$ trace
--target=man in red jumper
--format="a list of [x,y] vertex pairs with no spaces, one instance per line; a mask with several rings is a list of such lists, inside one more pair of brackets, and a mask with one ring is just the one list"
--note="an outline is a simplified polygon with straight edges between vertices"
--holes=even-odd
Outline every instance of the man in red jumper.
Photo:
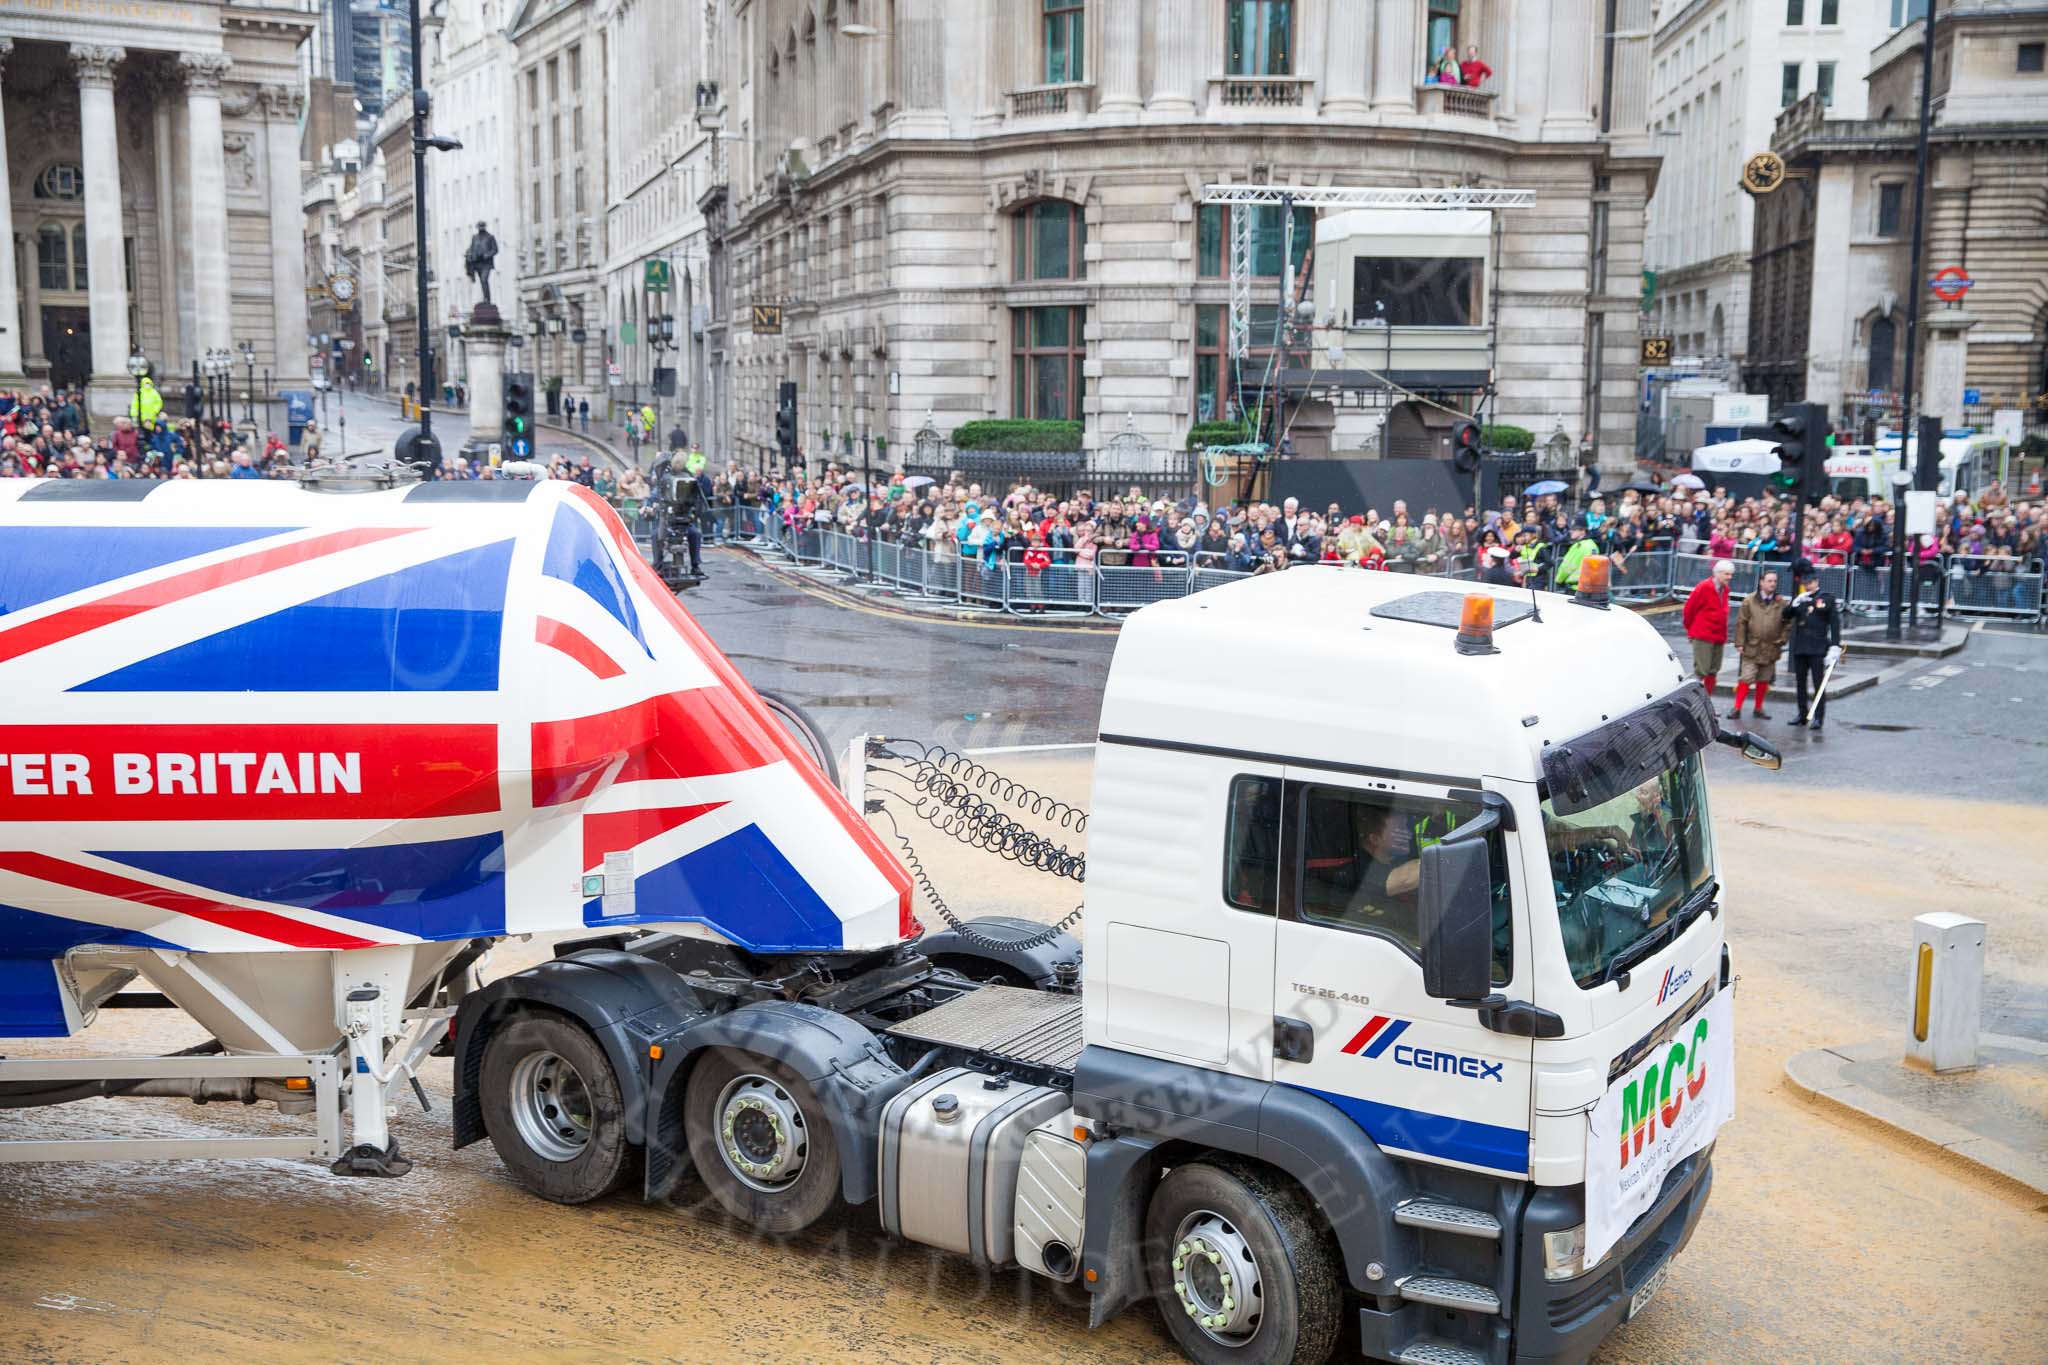
[[1692,644],[1694,669],[1711,698],[1722,662],[1729,631],[1729,588],[1734,572],[1733,562],[1724,559],[1716,561],[1710,577],[1698,583],[1688,596],[1683,611],[1683,625]]
[[1466,59],[1460,65],[1461,81],[1464,86],[1475,88],[1480,87],[1494,75],[1493,69],[1480,58],[1476,45],[1468,45]]

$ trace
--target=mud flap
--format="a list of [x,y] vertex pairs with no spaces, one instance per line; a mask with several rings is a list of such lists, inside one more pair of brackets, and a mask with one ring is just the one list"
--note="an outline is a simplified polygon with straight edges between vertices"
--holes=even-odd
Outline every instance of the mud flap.
[[1094,1143],[1089,1147],[1086,1176],[1083,1264],[1083,1284],[1090,1294],[1090,1329],[1097,1328],[1151,1293],[1144,1257],[1144,1215],[1156,1174],[1150,1156],[1155,1143],[1141,1138],[1121,1137]]

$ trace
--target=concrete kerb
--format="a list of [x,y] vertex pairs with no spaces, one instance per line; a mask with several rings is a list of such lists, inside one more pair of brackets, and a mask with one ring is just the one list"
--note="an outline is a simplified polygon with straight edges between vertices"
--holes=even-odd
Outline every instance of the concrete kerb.
[[[1896,1058],[1902,1050],[1884,1039],[1864,1043],[1808,1050],[1791,1057],[1784,1066],[1788,1080],[1810,1101],[1899,1137],[1913,1147],[1944,1162],[1954,1163],[2033,1204],[2048,1198],[2048,1159],[2017,1149],[1851,1080],[1846,1072],[1853,1063]],[[2016,1037],[1988,1033],[1981,1036],[1986,1044],[2048,1056],[2048,1045]]]
[[908,620],[994,624],[1021,630],[1116,632],[1121,627],[1118,619],[1072,615],[1039,620],[1011,615],[995,608],[975,607],[943,602],[912,602],[887,589],[869,587],[843,578],[835,569],[796,566],[766,555],[746,543],[730,542],[717,548],[746,557],[764,572],[785,584],[807,590],[837,603]]

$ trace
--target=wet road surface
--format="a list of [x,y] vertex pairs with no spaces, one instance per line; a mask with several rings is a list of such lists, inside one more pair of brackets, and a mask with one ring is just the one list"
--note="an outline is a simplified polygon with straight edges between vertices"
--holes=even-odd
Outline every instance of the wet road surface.
[[[1020,1272],[982,1273],[965,1259],[889,1241],[873,1230],[871,1210],[850,1211],[784,1244],[761,1240],[687,1194],[680,1207],[650,1207],[622,1195],[582,1209],[548,1205],[513,1186],[488,1144],[448,1151],[448,1062],[428,1063],[432,1114],[407,1105],[394,1127],[418,1166],[402,1181],[346,1180],[288,1161],[0,1168],[0,1360],[581,1360],[1144,1361],[1176,1358],[1148,1309],[1089,1333],[1081,1299]],[[2048,1213],[1804,1101],[1783,1078],[1784,1059],[1803,1049],[1897,1032],[1912,913],[1929,908],[1965,908],[1989,921],[1986,1028],[2048,1037],[2048,910],[2042,899],[2044,804],[2037,791],[1834,786],[1819,755],[1774,776],[1718,754],[1711,762],[1738,989],[1738,1111],[1717,1146],[1714,1197],[1654,1307],[1608,1342],[1602,1362],[2044,1360],[2048,1331],[2041,1267],[2048,1262]],[[1048,743],[1087,738],[1112,638],[890,623],[762,591],[718,555],[719,579],[688,603],[753,679],[810,703],[855,694],[884,700],[819,708],[840,732],[950,733],[956,744]],[[107,1100],[0,1117],[10,1136],[301,1130],[263,1108]],[[917,843],[941,890],[960,908],[1055,917],[1071,907],[1074,887],[927,837]],[[20,1052],[155,1053],[199,1041],[194,1027],[164,1012],[118,1011],[76,1040],[13,1045]],[[1086,802],[1091,751],[1083,748],[991,758],[1008,773],[1067,801]],[[493,975],[538,959],[545,950],[515,943],[498,950]],[[1909,754],[1934,741],[1907,732],[1870,741]]]

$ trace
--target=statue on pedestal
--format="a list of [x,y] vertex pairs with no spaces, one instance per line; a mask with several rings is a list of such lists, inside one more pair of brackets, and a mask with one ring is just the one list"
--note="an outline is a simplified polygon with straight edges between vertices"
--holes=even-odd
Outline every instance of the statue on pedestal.
[[481,220],[465,254],[465,270],[468,277],[477,282],[482,294],[482,305],[492,305],[488,279],[494,267],[498,244]]

